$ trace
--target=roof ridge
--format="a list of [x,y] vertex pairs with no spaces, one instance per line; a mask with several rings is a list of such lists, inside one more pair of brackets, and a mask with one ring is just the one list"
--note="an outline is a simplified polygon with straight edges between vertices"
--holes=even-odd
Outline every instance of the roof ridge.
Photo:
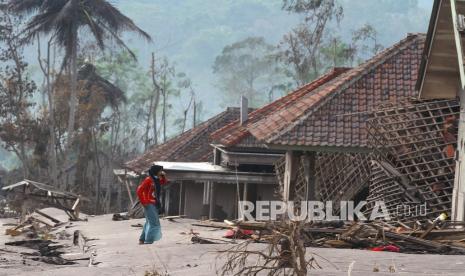
[[[292,129],[302,120],[306,119],[315,112],[328,101],[339,94],[344,88],[349,86],[369,73],[369,72],[408,47],[420,37],[424,35],[416,34],[410,34],[400,41],[385,49],[370,59],[364,62],[358,66],[342,74],[330,81],[315,89],[318,90],[323,90],[333,84],[335,87],[326,92],[326,96],[323,97],[309,107],[302,111],[300,115],[298,115],[290,122],[289,122],[281,128],[274,131],[259,139],[267,143],[272,143],[275,139],[277,135],[287,132]],[[254,135],[254,129],[256,125],[260,124],[260,122],[256,122],[247,129]],[[312,95],[317,93],[322,91],[315,91]]]
[[[277,107],[282,108],[288,105],[294,101],[301,98],[310,92],[316,89],[323,84],[352,69],[348,67],[334,67],[330,70],[329,70],[322,75],[316,79],[306,84],[301,86],[293,91],[251,112],[248,117],[247,123],[255,124],[257,122],[268,116],[271,108]],[[234,126],[239,126],[239,120],[235,120],[210,135],[214,140],[221,139],[223,134],[228,131]],[[239,135],[234,139],[233,145],[238,140],[242,140],[245,134]],[[297,99],[293,99],[294,96]],[[256,119],[258,121],[253,121]]]

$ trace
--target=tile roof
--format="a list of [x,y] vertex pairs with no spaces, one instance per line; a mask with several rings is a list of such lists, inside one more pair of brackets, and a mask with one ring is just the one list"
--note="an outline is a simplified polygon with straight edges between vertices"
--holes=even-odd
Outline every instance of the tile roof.
[[154,146],[149,150],[140,156],[124,164],[125,167],[134,171],[140,173],[148,169],[154,161],[182,162],[203,162],[212,161],[213,153],[213,149],[210,145],[212,141],[210,137],[211,133],[233,121],[237,120],[240,116],[240,112],[239,108],[230,108],[225,111],[189,130],[173,138],[162,144]]
[[310,93],[315,89],[345,72],[349,70],[349,68],[334,68],[329,72],[312,82],[303,86],[297,90],[270,103],[252,112],[248,115],[248,119],[245,124],[241,125],[239,120],[233,122],[214,132],[212,135],[214,142],[226,146],[259,146],[263,145],[255,139],[250,133],[247,128],[247,126],[251,125],[276,112],[287,109],[289,106],[299,102],[299,99]]
[[271,114],[253,123],[248,125],[248,129],[255,138],[267,144],[290,146],[322,146],[345,147],[367,147],[366,118],[366,112],[372,110],[384,102],[398,102],[417,95],[415,87],[425,41],[425,36],[421,34],[411,34],[405,39],[385,50],[363,64],[344,73],[301,97],[285,108]]

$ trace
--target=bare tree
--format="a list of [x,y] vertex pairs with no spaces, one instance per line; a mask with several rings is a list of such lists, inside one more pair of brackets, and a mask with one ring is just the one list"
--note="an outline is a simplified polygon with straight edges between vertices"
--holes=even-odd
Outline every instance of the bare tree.
[[42,59],[40,38],[41,37],[37,36],[38,56],[38,62],[42,72],[45,78],[46,84],[45,88],[47,96],[48,102],[48,121],[50,136],[49,157],[50,155],[50,181],[52,185],[57,186],[58,175],[57,154],[56,148],[57,144],[56,139],[55,120],[55,116],[54,109],[55,111],[53,90],[54,86],[51,84],[54,82],[53,67],[51,56],[51,49],[53,41],[53,38],[50,38],[47,44],[47,51],[45,60]]
[[286,220],[279,222],[271,222],[267,224],[265,231],[271,233],[267,241],[266,249],[257,249],[257,245],[254,240],[248,240],[235,245],[228,249],[220,251],[216,261],[224,263],[216,272],[220,275],[233,275],[237,276],[244,275],[293,275],[303,276],[307,274],[310,269],[321,268],[318,263],[314,255],[306,256],[306,248],[304,244],[303,222]]

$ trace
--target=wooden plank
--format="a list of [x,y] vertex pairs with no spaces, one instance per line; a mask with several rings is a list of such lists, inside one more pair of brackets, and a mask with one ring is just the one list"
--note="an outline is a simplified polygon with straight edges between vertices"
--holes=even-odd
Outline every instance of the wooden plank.
[[39,210],[35,210],[35,214],[36,213],[50,220],[55,223],[61,223],[61,221],[59,221],[59,220],[52,217],[44,213]]
[[129,185],[127,178],[124,182],[128,193],[128,195],[132,206],[134,203],[134,202],[133,198],[132,193],[129,186]]
[[407,236],[407,235],[390,232],[384,232],[384,233],[386,237],[398,240],[411,242],[417,244],[431,248],[432,248],[440,252],[441,252],[452,249],[458,251],[462,253],[465,253],[465,248],[462,248],[454,247],[442,244],[438,242],[425,240],[423,239],[411,236]]
[[190,225],[194,226],[205,227],[209,228],[224,229],[232,229],[233,227],[228,225],[224,223],[218,222],[206,222],[202,223],[198,222],[200,223],[193,223]]

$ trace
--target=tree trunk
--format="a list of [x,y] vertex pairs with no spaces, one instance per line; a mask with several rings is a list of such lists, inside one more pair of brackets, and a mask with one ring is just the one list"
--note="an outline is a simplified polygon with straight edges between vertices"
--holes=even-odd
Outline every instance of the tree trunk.
[[153,94],[150,98],[149,111],[147,118],[147,122],[145,132],[144,152],[145,151],[148,149],[149,143],[149,135],[150,125],[150,121],[152,117],[153,108],[154,100],[154,96]]
[[163,130],[163,143],[165,143],[167,139],[166,132],[166,105],[167,101],[166,80],[166,76],[165,76],[162,93],[163,95],[163,108],[162,112]]
[[57,168],[56,142],[55,123],[54,106],[53,89],[51,85],[50,75],[51,73],[51,66],[50,51],[52,39],[48,42],[47,53],[47,70],[46,78],[47,88],[47,92],[49,108],[49,120],[50,142],[50,151],[49,153],[51,161],[51,182],[53,186],[57,186],[57,176],[58,178]]
[[76,43],[74,43],[72,47],[73,47],[71,55],[70,71],[71,79],[70,92],[69,111],[68,130],[68,134],[67,145],[65,150],[66,158],[65,166],[71,166],[72,146],[74,138],[74,133],[76,112],[77,102],[77,32],[74,33]]
[[193,113],[193,128],[197,127],[196,126],[197,112],[197,104],[195,99],[194,97]]
[[155,61],[155,55],[152,51],[151,73],[152,77],[152,83],[154,88],[155,96],[154,106],[153,113],[153,122],[154,140],[154,144],[157,145],[158,143],[158,134],[157,117],[157,113],[160,100],[160,87],[157,82],[156,80]]
[[101,185],[102,167],[100,163],[97,141],[96,133],[92,129],[91,131],[91,139],[93,140],[95,155],[95,161],[97,173],[96,174],[96,183],[97,181],[96,191],[95,214],[99,214],[100,205],[101,193]]

